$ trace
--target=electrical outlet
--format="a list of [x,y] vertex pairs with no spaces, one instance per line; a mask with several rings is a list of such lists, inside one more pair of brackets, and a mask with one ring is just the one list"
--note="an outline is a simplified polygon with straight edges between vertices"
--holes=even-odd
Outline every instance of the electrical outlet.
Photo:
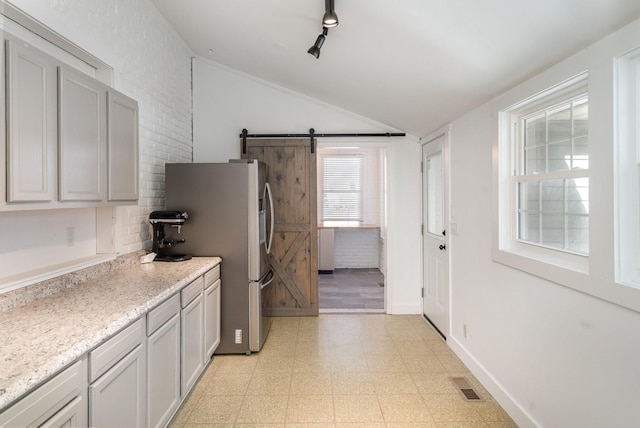
[[468,324],[464,323],[463,324],[463,336],[464,338],[468,338],[469,328]]
[[451,234],[455,236],[456,236],[459,234],[458,229],[458,224],[455,222],[451,222],[450,226],[451,228]]
[[235,344],[242,344],[242,329],[236,329],[235,332]]
[[66,246],[69,247],[73,246],[75,242],[75,228],[73,227],[67,227],[66,230],[66,236],[65,238]]

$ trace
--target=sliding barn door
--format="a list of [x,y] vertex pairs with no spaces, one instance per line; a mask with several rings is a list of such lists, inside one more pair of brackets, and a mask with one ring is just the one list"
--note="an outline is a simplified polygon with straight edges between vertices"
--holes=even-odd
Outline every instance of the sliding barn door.
[[270,261],[275,274],[274,284],[267,293],[265,315],[272,316],[301,316],[318,314],[317,219],[316,154],[311,152],[310,139],[246,139],[246,153],[241,154],[243,158],[260,160],[268,166],[267,179],[273,192],[274,210],[274,232]]

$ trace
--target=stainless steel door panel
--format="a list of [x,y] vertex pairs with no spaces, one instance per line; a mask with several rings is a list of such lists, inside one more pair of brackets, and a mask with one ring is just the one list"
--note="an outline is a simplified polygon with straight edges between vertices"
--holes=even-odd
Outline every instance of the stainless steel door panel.
[[[175,246],[176,251],[197,256],[219,256],[223,259],[221,273],[223,286],[221,290],[221,342],[215,354],[236,354],[248,352],[249,311],[249,299],[248,214],[248,164],[199,164],[166,164],[166,206],[170,209],[179,209],[189,213],[189,223],[184,225],[180,235],[173,235],[178,238],[185,238],[185,242]],[[242,343],[236,343],[235,334],[238,329],[242,332]]]
[[249,285],[249,348],[251,352],[257,352],[262,348],[267,336],[271,325],[272,319],[263,315],[263,302],[265,302],[264,295],[267,291],[274,278],[274,272],[270,269],[266,275],[257,282],[251,282]]
[[258,352],[261,348],[263,341],[262,333],[261,300],[262,302],[261,295],[260,284],[257,282],[253,282],[249,284],[249,350],[252,352]]
[[266,181],[266,164],[254,160],[250,165],[249,186],[249,248],[250,268],[249,277],[250,281],[257,281],[265,275],[270,269],[269,252],[270,239],[273,237],[273,205]]
[[260,239],[260,217],[259,182],[258,163],[255,161],[248,165],[248,187],[247,191],[248,201],[248,245],[249,267],[249,281],[258,281],[262,274],[262,263]]

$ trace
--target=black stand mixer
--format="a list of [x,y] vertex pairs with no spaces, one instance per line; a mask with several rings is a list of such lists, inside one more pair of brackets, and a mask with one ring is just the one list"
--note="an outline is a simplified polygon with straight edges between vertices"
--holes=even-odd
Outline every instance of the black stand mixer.
[[176,211],[154,211],[150,213],[149,220],[153,229],[153,235],[152,252],[156,253],[155,261],[172,261],[170,262],[189,260],[193,256],[186,254],[167,254],[167,250],[180,243],[185,242],[185,239],[174,239],[170,238],[165,235],[165,224],[176,228],[179,235],[181,227],[189,216],[186,212]]

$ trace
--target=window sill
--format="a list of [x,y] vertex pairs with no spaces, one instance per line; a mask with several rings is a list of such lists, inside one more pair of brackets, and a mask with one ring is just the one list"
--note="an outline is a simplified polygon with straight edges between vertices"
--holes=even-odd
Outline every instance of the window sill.
[[517,269],[548,280],[556,283],[574,288],[572,285],[578,286],[583,283],[589,277],[588,266],[588,258],[585,257],[583,263],[578,263],[576,259],[572,264],[565,263],[558,260],[550,260],[550,256],[543,256],[535,251],[511,250],[498,249],[493,251],[492,257],[494,261]]
[[[575,269],[557,264],[530,258],[512,251],[493,248],[492,253],[493,261],[552,282],[599,299],[640,313],[640,288],[600,278],[590,274],[588,269]],[[588,258],[586,264],[588,265]]]

